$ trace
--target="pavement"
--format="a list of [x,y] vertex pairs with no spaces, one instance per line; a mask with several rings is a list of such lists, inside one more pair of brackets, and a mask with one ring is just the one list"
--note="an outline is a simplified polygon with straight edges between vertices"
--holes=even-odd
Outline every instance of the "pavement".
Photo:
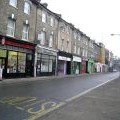
[[52,80],[50,79],[54,80],[53,79],[55,80],[59,78],[65,78],[78,77],[83,76],[94,75],[103,74],[107,74],[105,73],[91,73],[93,74],[83,73],[85,74],[74,75],[70,75],[56,76],[47,76],[33,77],[19,78],[5,79],[1,80],[3,81],[0,80],[0,85],[6,85],[10,84],[8,85],[13,84],[20,84],[28,82],[32,82],[42,80]]
[[95,73],[89,74],[85,73],[85,74],[74,75],[70,75],[56,76],[47,76],[33,77],[19,78],[4,79],[1,80],[3,81],[0,81],[0,85],[14,84],[19,84],[29,82],[33,82],[31,81],[35,82],[33,81],[46,80],[52,80],[50,79],[54,80],[53,79],[55,80],[59,78],[68,78],[75,77],[86,76],[91,75],[104,74],[102,73]]
[[86,94],[73,101],[68,103],[55,111],[52,112],[46,115],[41,118],[38,119],[41,120],[120,120],[120,78],[117,78],[117,79],[110,82]]

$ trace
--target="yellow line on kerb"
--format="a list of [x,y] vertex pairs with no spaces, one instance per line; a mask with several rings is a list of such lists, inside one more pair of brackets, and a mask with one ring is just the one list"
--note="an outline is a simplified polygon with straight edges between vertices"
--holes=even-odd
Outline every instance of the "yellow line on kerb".
[[47,110],[45,110],[39,113],[33,115],[28,118],[27,120],[35,120],[47,114],[48,113],[53,111],[66,104],[67,103],[62,102],[61,103],[52,108],[51,108]]

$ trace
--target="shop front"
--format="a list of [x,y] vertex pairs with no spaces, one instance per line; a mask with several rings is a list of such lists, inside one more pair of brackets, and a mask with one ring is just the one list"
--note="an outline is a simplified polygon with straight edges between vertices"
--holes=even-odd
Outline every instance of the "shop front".
[[102,72],[108,72],[108,65],[104,64],[102,64]]
[[81,74],[87,73],[87,65],[88,61],[89,60],[82,58],[81,67]]
[[81,58],[77,56],[73,56],[72,65],[72,69],[71,73],[74,74],[80,74],[80,70],[81,62]]
[[0,66],[2,67],[3,71],[3,78],[9,78],[26,77],[33,76],[34,66],[33,68],[34,62],[34,54],[35,44],[20,40],[18,40],[7,37],[0,36]]
[[95,62],[95,72],[99,73],[100,71],[101,73],[101,63],[97,62],[96,64]]
[[36,76],[49,76],[57,74],[56,73],[56,63],[57,55],[57,51],[50,49],[45,48],[40,46],[38,46],[37,49],[37,55],[36,70]]
[[58,54],[58,60],[57,64],[58,62],[57,69],[59,77],[61,75],[67,75],[71,74],[71,66],[72,54],[61,51],[59,51]]
[[90,59],[88,61],[88,67],[87,72],[90,73],[90,74],[95,72],[95,64],[94,60]]

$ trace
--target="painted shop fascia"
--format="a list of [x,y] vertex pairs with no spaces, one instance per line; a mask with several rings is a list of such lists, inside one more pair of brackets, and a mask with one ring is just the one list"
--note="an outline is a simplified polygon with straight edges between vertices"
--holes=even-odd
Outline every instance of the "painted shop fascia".
[[71,74],[71,65],[72,59],[73,57],[71,53],[69,53],[62,51],[59,50],[58,52],[58,56],[57,67],[57,75],[67,75]]
[[57,50],[51,48],[47,48],[39,45],[37,45],[36,50],[36,76],[46,76],[55,75],[56,74],[56,70],[57,58]]
[[0,65],[2,66],[3,70],[3,78],[10,78],[25,77],[29,77],[34,76],[34,52],[36,44],[35,44],[31,42],[20,40],[6,36],[4,36],[0,35]]

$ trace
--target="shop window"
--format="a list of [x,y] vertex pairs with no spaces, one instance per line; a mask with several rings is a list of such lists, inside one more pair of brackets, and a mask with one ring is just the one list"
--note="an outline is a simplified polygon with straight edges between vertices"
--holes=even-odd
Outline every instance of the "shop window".
[[8,56],[8,64],[7,73],[16,73],[17,71],[17,52],[11,51],[9,51]]
[[21,73],[25,73],[25,69],[26,61],[26,54],[24,53],[20,53],[19,51],[18,56],[18,72]]
[[9,3],[11,6],[16,7],[17,7],[17,0],[10,0]]
[[22,39],[24,40],[28,40],[29,27],[28,25],[24,24],[23,27]]
[[30,61],[32,60],[32,55],[31,54],[27,54],[27,60]]
[[0,49],[0,57],[5,58],[6,58],[6,50],[4,50]]
[[30,4],[27,2],[25,2],[24,5],[24,13],[25,13],[29,15],[30,13]]
[[7,73],[25,73],[26,63],[26,53],[17,52],[11,51],[9,51],[8,54],[8,60]]
[[53,61],[51,60],[49,60],[49,72],[52,72],[52,65]]
[[41,62],[41,72],[50,72],[48,70],[49,66],[48,65],[49,60],[45,59],[42,59]]
[[13,37],[14,37],[15,27],[15,20],[11,19],[8,19],[7,31],[7,35]]

